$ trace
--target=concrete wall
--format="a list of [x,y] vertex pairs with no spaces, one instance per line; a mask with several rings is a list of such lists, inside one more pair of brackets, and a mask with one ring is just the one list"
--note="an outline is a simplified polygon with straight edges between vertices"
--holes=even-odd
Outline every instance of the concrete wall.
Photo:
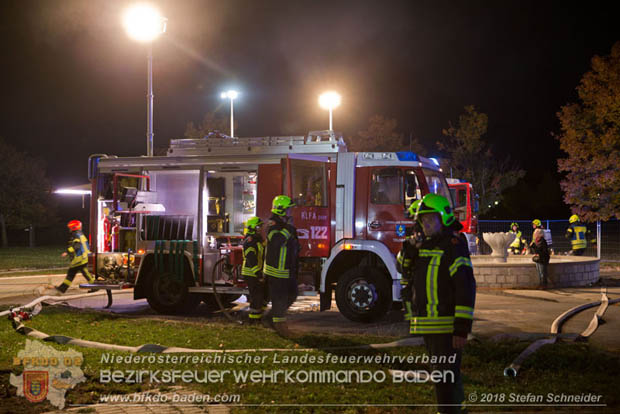
[[[508,263],[492,263],[489,256],[473,256],[472,260],[477,286],[481,287],[502,288],[531,288],[539,285],[539,276],[531,256],[510,257]],[[559,256],[553,256],[549,265],[548,274],[548,287],[554,288],[584,286],[597,282],[599,278],[599,260],[595,258],[585,257]]]

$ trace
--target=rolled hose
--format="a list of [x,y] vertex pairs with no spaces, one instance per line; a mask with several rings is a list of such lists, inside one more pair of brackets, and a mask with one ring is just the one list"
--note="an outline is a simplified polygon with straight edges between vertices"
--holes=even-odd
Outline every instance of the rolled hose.
[[599,307],[588,327],[574,340],[583,340],[593,334],[602,319],[604,313],[609,305],[620,302],[620,298],[616,299],[610,301],[606,294],[606,288],[601,289],[601,300],[577,306],[570,309],[561,314],[552,322],[550,332],[554,337],[537,340],[525,349],[509,366],[504,369],[504,375],[510,377],[516,377],[524,361],[544,345],[556,343],[561,331],[562,326],[569,318],[582,311],[599,305]]

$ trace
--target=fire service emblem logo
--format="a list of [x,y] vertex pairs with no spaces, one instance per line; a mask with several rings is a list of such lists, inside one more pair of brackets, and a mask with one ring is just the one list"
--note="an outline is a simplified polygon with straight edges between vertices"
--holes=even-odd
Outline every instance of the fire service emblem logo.
[[49,377],[47,371],[23,371],[23,392],[25,397],[32,402],[40,402],[45,399],[48,393],[49,385]]

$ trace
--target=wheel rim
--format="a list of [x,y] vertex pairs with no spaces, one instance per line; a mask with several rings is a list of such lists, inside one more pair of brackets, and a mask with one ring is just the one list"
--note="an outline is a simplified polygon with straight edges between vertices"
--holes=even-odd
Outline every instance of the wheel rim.
[[351,308],[357,312],[363,313],[368,311],[369,308],[376,302],[377,296],[375,285],[369,283],[363,279],[355,279],[349,286],[347,293],[347,300]]
[[167,306],[178,305],[182,301],[184,293],[184,287],[180,282],[172,278],[171,275],[163,275],[159,277],[157,282],[154,287],[157,297],[162,304]]

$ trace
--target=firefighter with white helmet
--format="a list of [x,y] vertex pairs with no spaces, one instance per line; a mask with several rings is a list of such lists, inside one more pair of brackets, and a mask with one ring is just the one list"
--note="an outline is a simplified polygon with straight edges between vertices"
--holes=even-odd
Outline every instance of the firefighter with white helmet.
[[259,320],[262,316],[263,310],[268,301],[267,298],[268,294],[263,273],[264,243],[261,233],[262,221],[259,217],[252,217],[246,221],[243,244],[243,261],[241,273],[248,286],[249,292],[250,311],[249,316],[251,322]]
[[422,241],[413,245],[403,252],[403,262],[410,261],[415,300],[413,305],[415,314],[410,321],[410,333],[423,336],[427,350],[431,356],[436,356],[440,362],[431,365],[431,369],[454,374],[444,377],[444,381],[436,383],[435,388],[438,405],[438,411],[442,413],[463,412],[464,393],[460,375],[461,353],[472,327],[476,288],[472,265],[466,241],[457,232],[456,219],[449,202],[445,197],[437,194],[426,194],[417,206],[414,217],[422,229],[424,236]]
[[282,336],[291,336],[286,320],[286,311],[297,298],[297,284],[298,256],[300,249],[296,228],[290,222],[289,209],[295,205],[287,195],[279,195],[274,198],[272,204],[272,215],[269,221],[269,226],[266,232],[267,240],[263,273],[267,278],[272,305],[271,314],[274,329]]
[[55,289],[61,294],[65,293],[71,285],[75,276],[79,271],[86,278],[89,283],[93,283],[96,279],[90,273],[87,268],[88,260],[88,254],[90,253],[88,241],[82,231],[82,223],[77,220],[72,220],[67,225],[70,232],[70,237],[67,249],[62,255],[64,257],[69,256],[71,260],[69,269],[68,269],[66,277],[60,285]]

